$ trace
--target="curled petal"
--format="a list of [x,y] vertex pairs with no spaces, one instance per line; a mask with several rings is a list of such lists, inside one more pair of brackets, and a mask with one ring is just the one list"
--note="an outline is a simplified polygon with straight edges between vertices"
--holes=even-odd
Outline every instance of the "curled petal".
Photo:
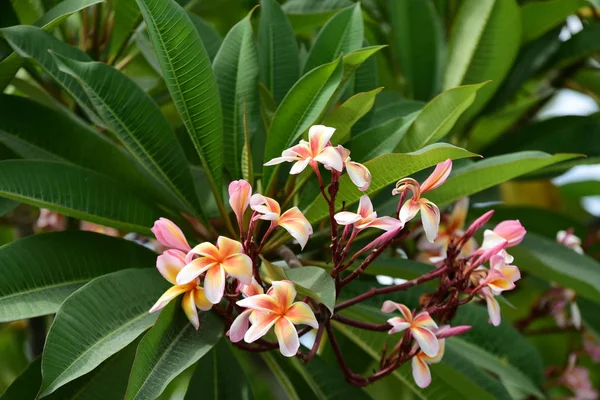
[[296,329],[292,323],[286,318],[282,316],[275,324],[275,334],[278,340],[280,348],[280,352],[286,357],[291,357],[297,354],[300,345],[299,338]]
[[297,294],[294,285],[292,281],[286,280],[276,281],[272,282],[272,287],[268,294],[274,298],[279,305],[281,310],[285,312],[292,304]]
[[358,214],[354,213],[345,211],[343,211],[334,215],[334,217],[336,221],[339,225],[350,225],[355,223],[361,220],[363,218]]
[[204,289],[206,297],[212,304],[217,304],[221,301],[225,288],[225,270],[218,264],[208,269],[206,276],[204,280]]
[[339,153],[335,148],[331,147],[326,147],[317,155],[313,159],[316,161],[321,163],[325,166],[336,170],[340,172],[343,170],[343,162],[341,157]]
[[245,310],[234,320],[227,334],[232,342],[236,343],[242,340],[249,328],[249,322],[250,314],[254,311],[250,310]]
[[174,223],[168,219],[164,218],[161,218],[155,222],[152,231],[155,235],[157,239],[163,246],[176,249],[187,252],[191,249],[181,229]]
[[298,325],[301,324],[307,325],[317,329],[319,325],[313,312],[309,305],[305,303],[301,302],[297,302],[292,304],[286,312],[285,317],[294,324]]
[[412,321],[412,313],[409,308],[402,304],[394,302],[390,300],[385,300],[380,310],[385,313],[389,313],[398,310],[403,316],[406,321]]
[[290,162],[297,161],[299,157],[295,156],[283,156],[281,157],[277,157],[272,159],[264,164],[264,166],[271,166],[279,164],[285,162]]
[[237,180],[230,183],[228,188],[229,196],[229,203],[236,216],[238,223],[241,227],[244,213],[248,207],[250,201],[250,197],[252,193],[252,189],[250,185],[247,181],[243,180]]
[[192,261],[180,270],[176,278],[176,283],[179,285],[183,285],[187,284],[191,282],[199,276],[206,271],[211,268],[220,265],[211,258],[209,257],[201,257],[203,258],[198,258]]
[[404,331],[405,330],[410,327],[410,323],[407,322],[403,319],[399,317],[394,317],[387,320],[388,324],[389,324],[393,327],[388,331],[388,334],[393,334]]
[[494,228],[494,232],[502,237],[508,241],[508,247],[512,247],[518,245],[523,239],[526,233],[525,229],[522,225],[519,220],[508,220],[500,223]]
[[404,225],[400,220],[391,217],[385,216],[377,218],[368,224],[368,227],[374,228],[381,229],[385,231],[389,231],[402,229]]
[[360,199],[358,208],[357,212],[362,218],[366,218],[370,216],[374,212],[372,203],[368,195],[363,195]]
[[260,294],[240,300],[236,304],[242,307],[260,311],[277,313],[281,311],[279,304],[274,298],[269,295],[265,294]]
[[335,132],[335,128],[329,127],[322,125],[312,125],[309,130],[309,142],[311,151],[314,155],[318,154],[326,147],[332,136]]
[[193,291],[194,295],[194,301],[197,308],[203,311],[207,311],[211,309],[213,305],[206,297],[204,289],[200,287],[198,287]]
[[515,284],[506,278],[500,271],[493,269],[489,273],[485,280],[481,283],[487,284],[490,289],[491,289],[493,294],[497,295],[506,290],[511,290],[515,288]]
[[399,215],[399,220],[406,223],[414,218],[421,208],[420,202],[413,199],[408,199],[401,208]]
[[313,232],[312,227],[306,218],[297,207],[293,207],[285,212],[279,219],[278,225],[287,230],[290,235],[296,239],[303,249],[306,244],[309,237]]
[[435,204],[424,199],[421,199],[421,214],[422,222],[426,237],[429,242],[432,243],[434,242],[438,235],[440,220],[440,212],[438,208]]
[[423,311],[419,313],[414,317],[413,322],[413,326],[428,328],[438,328],[437,324],[435,322],[431,317],[428,312]]
[[198,314],[196,309],[195,300],[192,291],[185,293],[182,300],[181,306],[186,316],[191,323],[197,331],[199,328],[199,321]]
[[264,291],[261,285],[260,285],[253,277],[250,285],[248,285],[242,284],[241,290],[245,295],[249,297],[254,296],[260,294],[264,294]]
[[436,167],[430,176],[421,184],[420,189],[422,193],[435,189],[442,185],[447,179],[451,172],[452,168],[452,159],[447,159],[446,161],[437,164]]
[[227,275],[231,276],[237,279],[244,284],[249,285],[252,283],[252,261],[248,255],[239,253],[241,254],[235,254],[225,259],[221,265],[224,268]]
[[209,257],[215,260],[219,260],[219,250],[216,246],[211,243],[207,242],[203,242],[191,249],[190,253],[206,257]]
[[254,194],[251,198],[250,203],[250,207],[255,211],[264,215],[259,219],[268,220],[277,220],[279,217],[281,212],[280,207],[278,202],[271,198],[258,194]]
[[312,159],[313,158],[309,157],[295,162],[290,171],[290,175],[295,175],[301,173],[308,165]]
[[431,382],[431,374],[428,366],[422,359],[418,354],[412,358],[412,371],[415,382],[420,388],[425,388],[429,386]]
[[223,236],[219,236],[217,240],[217,246],[219,250],[219,259],[221,260],[233,255],[243,252],[243,245],[239,242]]
[[251,315],[251,319],[252,325],[247,331],[244,336],[244,340],[248,343],[252,343],[261,337],[265,335],[274,324],[282,317],[278,315],[269,313],[260,313],[252,312]]
[[172,249],[164,252],[164,253],[157,257],[157,268],[163,277],[172,284],[176,284],[176,279],[177,275],[180,271],[185,265],[185,253],[179,250]]
[[350,161],[346,163],[346,170],[351,181],[357,186],[360,191],[366,191],[369,187],[371,183],[371,175],[369,170],[362,164]]
[[426,328],[420,327],[411,327],[411,332],[414,338],[417,342],[423,353],[430,357],[434,357],[438,354],[439,348],[439,344],[437,338],[433,332]]
[[163,293],[163,294],[148,312],[152,313],[159,310],[163,308],[172,300],[183,293],[187,291],[187,287],[177,286],[173,286]]
[[425,354],[421,352],[420,355],[423,361],[424,361],[428,364],[436,363],[440,362],[443,357],[445,350],[445,339],[439,339],[438,341],[439,345],[439,349],[437,353],[434,357],[430,357]]

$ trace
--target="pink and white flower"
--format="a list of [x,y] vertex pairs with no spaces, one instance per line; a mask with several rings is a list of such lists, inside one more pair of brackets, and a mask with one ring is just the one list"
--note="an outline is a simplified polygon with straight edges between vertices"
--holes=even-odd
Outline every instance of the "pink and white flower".
[[581,239],[573,234],[572,230],[566,231],[562,230],[557,232],[556,241],[561,244],[570,249],[571,249],[580,254],[585,254],[581,246]]
[[173,222],[166,218],[161,218],[155,222],[153,227],[151,230],[155,235],[160,244],[167,248],[175,249],[187,252],[192,250],[180,228]]
[[487,276],[479,283],[482,284],[487,285],[494,295],[498,295],[507,290],[511,290],[515,288],[515,282],[521,278],[520,272],[517,266],[507,264],[503,256],[499,255],[493,255],[490,260],[490,264],[491,268],[488,272]]
[[[226,237],[220,236],[217,240],[217,246],[207,242],[202,243],[198,245],[191,250],[186,258],[189,262],[178,274],[176,279],[177,285],[184,285],[193,281],[202,274],[206,273],[204,280],[204,288],[207,299],[213,304],[219,303],[224,293],[226,277],[230,276],[237,279],[244,284],[251,284],[252,278],[252,260],[247,255],[243,253],[243,248],[241,243]],[[190,261],[196,254],[200,257]]]
[[357,186],[360,191],[366,191],[369,187],[371,183],[372,178],[369,170],[362,164],[352,161],[350,157],[350,150],[347,149],[340,145],[339,144],[336,148],[340,155],[343,161],[343,164],[346,170],[351,181]]
[[381,312],[388,313],[399,310],[403,317],[392,317],[386,321],[393,327],[387,332],[390,334],[401,332],[409,328],[409,330],[423,352],[430,357],[435,357],[439,351],[439,345],[437,337],[433,332],[438,326],[428,313],[423,311],[417,314],[413,317],[412,312],[405,305],[388,300],[382,304]]
[[185,253],[179,250],[173,249],[166,251],[157,258],[157,268],[163,277],[168,281],[174,285],[163,294],[149,311],[151,313],[155,312],[163,308],[172,300],[184,293],[181,305],[188,319],[197,330],[199,327],[199,320],[196,308],[207,312],[212,308],[212,304],[206,297],[204,290],[200,285],[200,280],[196,278],[185,284],[181,285],[177,283],[176,278],[178,274],[186,264],[185,259]]
[[335,131],[335,128],[328,127],[321,125],[315,125],[310,127],[309,132],[309,141],[301,140],[299,144],[283,151],[281,156],[273,159],[263,165],[270,166],[286,162],[295,162],[289,174],[300,174],[309,164],[314,170],[318,170],[318,162],[325,166],[341,172],[343,169],[343,161],[338,151],[330,145],[330,140]]
[[576,363],[577,358],[575,354],[571,354],[569,358],[569,362],[567,367],[562,376],[560,377],[559,382],[572,391],[574,396],[573,399],[582,400],[594,400],[598,398],[598,392],[593,387],[589,375],[589,371],[585,368],[581,366],[577,366]]
[[279,203],[273,199],[259,194],[254,194],[250,201],[250,207],[254,210],[256,215],[252,218],[271,221],[271,229],[280,226],[290,233],[290,235],[296,239],[303,249],[306,244],[309,237],[313,232],[312,227],[306,218],[298,208],[294,207],[281,214],[281,209]]
[[424,230],[428,241],[433,243],[437,236],[440,223],[440,212],[438,207],[430,201],[421,197],[422,194],[435,189],[442,185],[447,179],[450,174],[452,167],[452,160],[449,159],[438,164],[430,176],[421,184],[411,178],[406,178],[397,182],[396,187],[392,192],[393,195],[400,194],[405,195],[406,191],[410,190],[413,196],[402,205],[399,214],[400,221],[406,223],[415,217],[420,211]]
[[247,181],[243,180],[237,180],[230,183],[228,188],[229,196],[229,203],[237,218],[238,225],[242,230],[243,222],[243,216],[250,203],[250,199],[252,194],[252,187]]
[[431,382],[431,373],[429,367],[430,364],[439,363],[443,357],[445,349],[445,339],[438,339],[439,347],[437,353],[433,356],[429,356],[423,351],[418,352],[412,359],[412,371],[415,382],[420,388],[425,388],[429,386]]
[[[500,223],[492,230],[484,230],[484,238],[481,246],[479,250],[481,251],[490,250],[498,246],[503,243],[505,243],[505,248],[509,248],[520,244],[524,238],[526,231],[519,220],[508,220]],[[504,249],[497,254],[503,255],[508,263],[512,262],[514,258],[508,254]]]
[[[318,329],[318,323],[314,314],[310,307],[305,302],[294,302],[296,291],[292,282],[285,280],[273,282],[271,287],[266,294],[257,294],[237,302],[239,306],[248,309],[237,317],[230,330],[230,340],[235,341],[240,339],[243,333],[244,339],[247,343],[252,343],[267,333],[274,326],[275,334],[279,343],[281,353],[287,357],[293,357],[297,352],[300,345],[298,334],[295,325],[304,324]],[[248,320],[252,325],[248,329]],[[249,309],[252,313],[246,313]]]
[[[255,311],[252,309],[247,309],[238,315],[238,317],[233,322],[229,330],[226,334],[234,344],[241,341],[249,328],[250,322],[250,315]],[[248,297],[264,294],[263,289],[253,277],[251,285],[247,285],[240,283],[239,290]]]
[[374,211],[372,203],[370,199],[366,194],[360,198],[358,209],[356,213],[344,211],[338,213],[333,216],[339,225],[352,225],[356,233],[367,228],[376,228],[388,231],[395,229],[403,225],[400,221],[394,218],[385,216],[377,218],[377,212]]

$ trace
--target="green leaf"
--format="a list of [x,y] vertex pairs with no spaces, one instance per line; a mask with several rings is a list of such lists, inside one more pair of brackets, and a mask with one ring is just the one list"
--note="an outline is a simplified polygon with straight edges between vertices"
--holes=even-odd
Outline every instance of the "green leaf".
[[162,312],[154,327],[144,336],[138,348],[130,377],[125,399],[153,399],[158,397],[164,390],[169,382],[182,372],[201,358],[213,348],[223,334],[223,325],[220,319],[211,312],[200,312],[200,329],[196,330],[188,320],[180,306],[179,301],[173,301]]
[[273,375],[275,379],[278,383],[285,394],[287,399],[292,400],[299,400],[301,399],[297,392],[288,375],[283,370],[281,366],[275,356],[271,353],[267,352],[260,354],[267,367]]
[[518,263],[520,268],[547,281],[557,282],[562,286],[572,288],[580,295],[600,304],[600,264],[589,256],[579,254],[552,240],[533,233],[528,233],[520,246],[510,251],[518,259],[524,259]]
[[323,25],[339,10],[352,5],[352,1],[348,0],[289,0],[282,7],[288,17],[295,32],[305,32],[310,31]]
[[220,204],[222,196],[221,192],[223,160],[223,124],[218,89],[209,58],[196,29],[186,12],[174,0],[136,0],[142,12],[169,91],[200,157],[203,167],[207,174],[211,189]]
[[128,42],[134,33],[137,27],[142,21],[141,13],[134,0],[112,0],[112,8],[114,12],[114,19],[109,46],[109,59],[116,62],[115,57],[126,48]]
[[23,160],[8,160],[0,162],[0,196],[38,207],[51,209],[65,215],[132,232],[136,232],[148,235],[155,220],[165,214],[158,207],[146,201],[132,188],[126,186],[118,181],[96,172],[73,165],[47,161]]
[[439,18],[432,0],[396,0],[389,3],[389,14],[392,30],[392,49],[397,59],[408,88],[408,96],[415,99],[427,101],[440,91],[445,49],[443,21]]
[[0,198],[0,216],[3,216],[14,210],[20,203],[6,198]]
[[82,88],[76,80],[71,76],[59,70],[49,50],[57,54],[79,61],[93,61],[88,55],[79,49],[60,40],[38,28],[29,26],[17,26],[9,28],[5,28],[1,30],[2,34],[13,48],[21,57],[34,59],[42,68],[49,75],[67,91],[93,120],[94,122],[98,122],[99,118],[95,116],[94,107]]
[[348,142],[347,147],[352,151],[351,156],[353,161],[363,162],[385,154],[393,152],[406,135],[407,132],[417,119],[420,112],[415,112],[405,117],[401,117],[390,120],[383,124],[371,128],[363,132]]
[[[267,139],[264,160],[267,161],[279,156],[283,150],[287,148],[305,132],[319,117],[324,111],[330,99],[333,95],[342,78],[342,63],[340,59],[331,63],[318,67],[302,77],[290,90],[276,110]],[[264,168],[264,187],[269,188],[274,173],[275,167]]]
[[270,283],[279,280],[289,280],[294,282],[296,289],[298,293],[311,298],[327,307],[332,313],[335,306],[336,297],[335,284],[333,279],[325,269],[317,267],[285,268],[280,267],[263,259],[262,265],[266,280]]
[[[70,15],[75,13],[94,4],[103,2],[105,0],[64,0],[49,11],[34,23],[35,25],[47,31],[50,31]],[[11,53],[0,62],[0,94],[10,82],[22,64],[22,58],[15,53]]]
[[[56,55],[56,59],[60,69],[76,78],[81,84],[94,105],[97,112],[118,136],[125,147],[134,155],[147,172],[183,201],[188,212],[195,211],[201,215],[201,207],[196,197],[191,175],[184,153],[167,119],[163,116],[158,107],[144,91],[125,75],[104,63],[96,62],[83,63]],[[127,92],[127,97],[121,94]]]
[[524,42],[533,40],[541,36],[555,27],[564,23],[567,17],[576,13],[578,9],[586,6],[586,1],[582,0],[551,0],[542,2],[532,2],[525,4],[521,7],[522,33],[522,38]]
[[[66,231],[35,235],[8,244],[0,248],[0,268],[3,277],[0,281],[0,322],[11,321],[54,313],[58,310],[61,303],[73,292],[90,280],[101,275],[127,268],[146,268],[154,265],[156,254],[142,246],[129,241],[91,232],[77,231]],[[32,257],[31,254],[43,254],[43,257]]]
[[169,285],[155,269],[128,269],[97,278],[74,293],[62,304],[49,331],[42,359],[42,369],[43,383],[40,392],[42,397],[53,392],[60,387],[97,367],[100,363],[126,346],[154,323],[158,315],[147,312],[165,290],[169,289]]
[[254,41],[252,26],[250,21],[252,10],[249,15],[232,27],[223,42],[214,60],[213,65],[215,75],[220,92],[223,117],[224,140],[224,157],[227,161],[226,166],[230,173],[232,179],[242,178],[241,166],[242,152],[244,144],[244,113],[245,111],[250,137],[254,136],[259,126],[260,121],[258,91],[258,76],[259,70],[257,49]]
[[558,189],[562,196],[569,197],[579,198],[589,196],[594,196],[598,194],[598,180],[590,180],[586,181],[582,181],[574,182],[562,185]]
[[[362,195],[375,193],[387,187],[398,180],[450,158],[456,159],[475,156],[476,155],[458,147],[442,143],[436,143],[416,152],[405,154],[387,154],[376,158],[363,164],[370,170],[373,178],[368,190],[364,192],[359,191],[351,182],[346,173],[340,179],[340,187],[336,200],[336,209],[339,209],[344,201],[347,209],[357,203]],[[317,222],[328,215],[328,208],[325,200],[318,196],[307,208],[303,213],[311,223]]]
[[249,386],[249,382],[236,357],[232,352],[231,347],[227,340],[220,340],[197,364],[186,392],[185,400],[195,400],[201,394],[203,399],[225,400],[229,399],[234,400],[249,400],[253,398]]
[[298,79],[300,74],[297,42],[290,24],[287,18],[275,0],[261,0],[260,17],[258,33],[258,44],[260,68],[260,81],[272,92],[276,105],[280,103],[293,85]]
[[372,108],[375,102],[375,97],[380,93],[383,88],[378,88],[368,92],[356,94],[348,99],[338,108],[333,111],[324,119],[323,124],[337,129],[335,135],[332,139],[332,144],[342,144],[350,140],[351,130],[355,123],[369,112]]
[[398,147],[398,152],[408,152],[417,150],[428,144],[437,142],[445,136],[452,128],[460,116],[472,105],[476,97],[476,93],[487,83],[482,83],[475,85],[460,86],[445,91],[426,104],[419,114],[402,141]]
[[364,32],[360,2],[336,14],[321,30],[309,52],[308,57],[304,66],[304,74],[319,66],[330,62],[342,55],[361,48],[363,41]]
[[521,23],[518,5],[515,0],[465,0],[453,24],[455,28],[449,42],[449,50],[444,79],[444,88],[448,89],[460,85],[475,84],[489,80],[493,81],[478,92],[475,102],[462,119],[467,120],[479,112],[500,86],[504,78],[509,71],[518,51],[521,39]]
[[1,400],[16,400],[35,399],[37,395],[42,382],[41,371],[41,357],[39,357],[32,361],[27,367],[9,386],[0,397]]
[[221,46],[223,39],[215,30],[210,24],[195,14],[190,12],[188,14],[198,33],[206,50],[207,54],[212,61],[215,57]]
[[468,196],[501,183],[544,167],[581,156],[576,154],[561,154],[551,155],[546,153],[534,151],[526,151],[488,158],[457,169],[444,185],[427,194],[427,198],[439,206],[447,205],[463,197]]

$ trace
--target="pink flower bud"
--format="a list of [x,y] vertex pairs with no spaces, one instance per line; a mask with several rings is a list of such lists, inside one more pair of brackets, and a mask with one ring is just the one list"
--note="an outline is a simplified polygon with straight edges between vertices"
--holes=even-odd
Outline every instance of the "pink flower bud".
[[162,245],[168,248],[172,248],[187,252],[191,250],[191,249],[181,229],[174,223],[168,219],[164,218],[159,218],[155,223],[151,230]]
[[472,237],[475,233],[477,231],[480,229],[490,220],[494,213],[494,210],[490,210],[482,215],[474,221],[473,222],[469,227],[466,232],[465,231],[464,237],[468,238]]
[[250,199],[252,194],[252,190],[251,186],[247,181],[243,180],[239,180],[233,181],[229,184],[228,190],[230,198],[229,199],[229,203],[236,216],[240,229],[242,226],[243,216],[250,203]]
[[435,333],[436,337],[439,339],[447,338],[448,337],[460,335],[470,330],[472,327],[467,325],[459,326],[452,327],[448,325],[444,325],[439,327],[439,328]]
[[508,220],[500,223],[495,227],[493,231],[497,234],[504,238],[508,243],[507,247],[512,247],[518,245],[523,239],[526,233],[525,229],[522,225],[519,220]]

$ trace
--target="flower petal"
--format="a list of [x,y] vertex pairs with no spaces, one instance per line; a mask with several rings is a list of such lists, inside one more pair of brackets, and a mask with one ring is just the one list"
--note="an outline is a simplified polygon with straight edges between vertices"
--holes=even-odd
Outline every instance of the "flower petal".
[[198,314],[196,309],[194,297],[192,292],[187,292],[183,297],[182,301],[181,306],[188,319],[197,331],[199,328],[199,321]]
[[350,161],[346,163],[346,170],[351,181],[357,186],[360,191],[365,191],[369,188],[372,179],[370,171],[363,165],[359,163]]
[[227,334],[232,342],[236,343],[242,340],[249,328],[249,322],[250,314],[254,311],[250,310],[245,310],[234,320]]
[[317,155],[326,147],[332,136],[335,132],[335,128],[329,127],[322,125],[314,125],[309,128],[309,142],[311,151],[313,155]]
[[208,269],[206,276],[204,280],[204,289],[206,298],[213,304],[217,304],[221,301],[225,288],[225,272],[223,268],[218,264]]
[[295,288],[294,283],[288,280],[284,280],[280,281],[276,281],[272,282],[272,287],[269,293],[275,300],[280,306],[282,311],[288,310],[292,304],[297,294]]
[[210,257],[215,260],[219,260],[219,251],[216,246],[209,242],[203,242],[191,249],[190,253],[191,253],[206,257]]
[[304,159],[303,159],[296,162],[292,167],[290,171],[290,175],[295,175],[301,173],[307,166],[312,159],[313,158],[309,157]]
[[277,320],[275,324],[275,334],[278,340],[280,348],[280,352],[286,357],[291,357],[297,354],[300,344],[298,334],[296,329],[292,323],[286,318],[284,317]]
[[447,159],[446,161],[437,164],[436,167],[430,176],[421,184],[420,189],[422,193],[435,189],[442,185],[447,179],[451,172],[452,168],[452,159]]
[[450,215],[447,223],[448,231],[453,232],[464,227],[468,211],[469,205],[469,197],[464,197],[456,202],[454,206]]
[[274,158],[263,164],[265,166],[271,166],[279,164],[285,162],[292,162],[298,160],[298,156],[281,156],[283,157],[278,157]]
[[406,322],[403,318],[399,317],[394,317],[387,320],[388,324],[389,324],[393,327],[388,331],[388,334],[392,334],[404,331],[405,330],[410,327],[410,323]]
[[228,275],[233,277],[237,279],[244,284],[249,285],[252,283],[252,261],[249,256],[240,253],[230,256],[223,261],[222,266],[225,270]]
[[335,148],[331,147],[326,147],[317,155],[313,159],[316,161],[321,163],[325,166],[336,170],[340,172],[343,170],[343,162],[341,157],[339,153]]
[[163,308],[172,300],[183,293],[187,291],[187,287],[178,286],[174,286],[165,291],[158,300],[148,312],[152,313],[159,310]]
[[431,382],[431,376],[429,368],[427,364],[417,355],[412,358],[412,371],[415,382],[420,388],[425,388],[429,386]]
[[250,201],[250,197],[252,193],[252,189],[250,185],[247,181],[243,180],[237,180],[231,182],[228,187],[229,199],[229,203],[236,216],[238,223],[241,226],[242,221],[244,213],[248,207]]
[[190,283],[204,272],[213,267],[219,264],[209,257],[202,257],[196,259],[192,261],[180,270],[176,278],[176,283],[179,285],[184,285]]
[[194,301],[197,308],[203,311],[207,311],[211,309],[213,305],[206,297],[204,289],[202,287],[198,287],[193,291],[194,297]]
[[243,251],[243,247],[240,242],[223,236],[219,236],[217,240],[217,246],[219,250],[220,259],[222,260],[232,255],[244,252]]
[[245,299],[240,300],[235,303],[241,307],[252,309],[255,310],[270,312],[280,312],[280,308],[279,305],[275,299],[269,295],[265,294],[258,295],[252,296]]
[[494,228],[494,232],[502,237],[508,241],[508,247],[512,247],[518,245],[523,239],[526,233],[525,229],[522,225],[519,220],[508,220],[500,223]]
[[256,295],[265,293],[261,285],[260,285],[253,277],[250,285],[242,284],[241,290],[246,296],[250,297]]
[[313,231],[312,227],[306,218],[297,207],[293,207],[285,212],[279,219],[278,224],[287,231],[290,235],[296,239],[303,249]]
[[180,271],[185,265],[185,253],[179,250],[172,249],[164,252],[164,253],[157,257],[157,261],[156,265],[158,270],[164,278],[172,284],[176,284],[176,279],[177,275]]
[[387,216],[377,218],[368,224],[368,227],[374,228],[381,229],[385,231],[390,231],[396,229],[401,229],[404,224],[397,219]]
[[412,321],[412,313],[409,308],[404,305],[403,304],[394,302],[390,300],[386,300],[383,304],[381,310],[381,311],[385,313],[389,313],[396,310],[400,311],[406,321]]
[[422,311],[415,316],[413,320],[413,326],[421,327],[426,328],[438,328],[437,324],[435,322],[431,317],[428,312]]
[[440,219],[440,212],[438,208],[435,204],[424,199],[421,199],[421,217],[423,226],[427,240],[431,243],[433,243],[437,237],[439,229]]
[[269,330],[281,317],[280,315],[268,313],[261,313],[251,312],[252,320],[252,325],[247,331],[244,336],[244,340],[248,343],[252,343],[258,339],[266,334]]
[[250,203],[250,207],[255,211],[259,213],[264,214],[265,217],[260,219],[271,220],[276,220],[281,213],[280,207],[278,202],[271,198],[258,194],[254,194],[251,198]]
[[335,214],[334,217],[336,221],[339,225],[350,225],[355,223],[361,220],[363,218],[358,214],[355,213],[344,211]]
[[152,231],[155,235],[157,239],[163,246],[180,250],[186,252],[191,249],[181,229],[174,223],[168,219],[164,218],[159,218],[159,220],[155,221]]
[[360,199],[359,204],[357,212],[362,218],[366,218],[368,217],[374,212],[372,203],[368,195],[364,195],[360,197]]
[[309,305],[303,302],[296,302],[291,305],[285,313],[285,317],[295,325],[302,324],[310,326],[316,329],[320,326],[319,325],[313,312]]
[[417,342],[422,351],[429,357],[435,357],[439,350],[439,345],[437,337],[429,329],[421,327],[415,327],[414,324],[411,328],[411,332],[414,338]]
[[403,205],[399,213],[399,220],[406,223],[414,218],[421,208],[421,206],[419,202],[413,199],[408,199]]
[[501,312],[500,307],[497,301],[494,297],[492,293],[486,288],[482,288],[481,292],[486,301],[487,305],[488,313],[490,318],[490,322],[495,326],[500,325],[501,321]]

